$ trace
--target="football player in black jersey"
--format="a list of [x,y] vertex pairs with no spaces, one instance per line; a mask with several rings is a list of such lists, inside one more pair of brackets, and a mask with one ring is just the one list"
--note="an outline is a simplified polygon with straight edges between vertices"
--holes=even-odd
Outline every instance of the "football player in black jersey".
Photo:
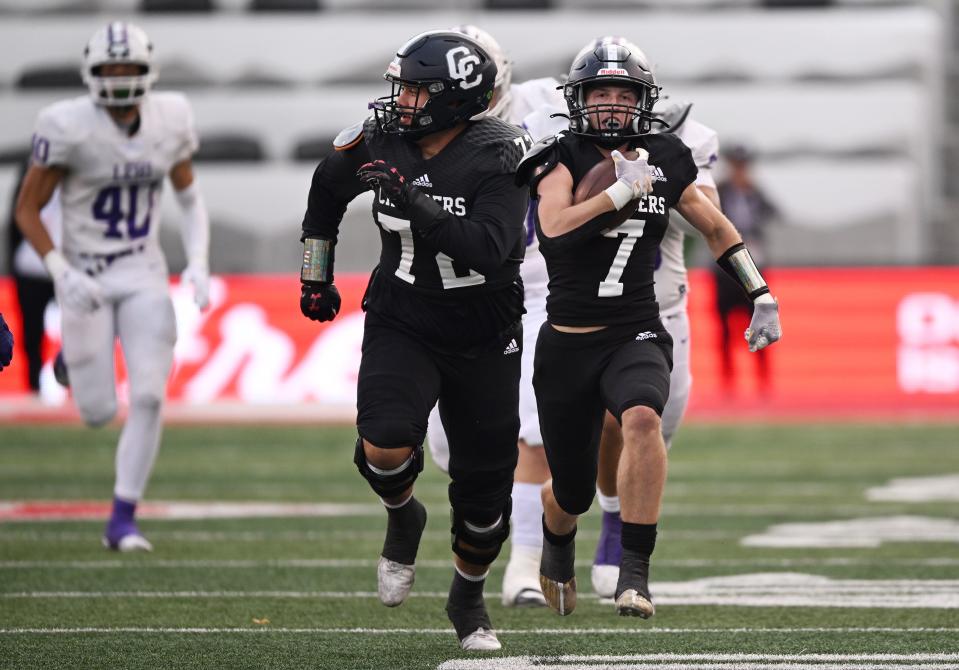
[[446,608],[464,650],[500,649],[483,601],[483,581],[509,532],[510,494],[517,457],[518,411],[523,299],[519,268],[525,247],[524,224],[529,190],[514,181],[516,165],[532,143],[522,130],[485,115],[493,90],[497,67],[483,48],[460,33],[435,31],[418,35],[402,45],[385,73],[393,92],[370,104],[375,115],[337,136],[334,151],[315,170],[304,220],[301,310],[306,317],[323,322],[334,318],[341,304],[332,276],[338,227],[348,202],[364,191],[374,190],[373,220],[380,229],[382,249],[362,303],[366,313],[358,384],[356,465],[388,510],[387,533],[378,567],[378,597],[387,606],[399,606],[411,591],[417,550],[426,519],[426,508],[413,497],[413,484],[423,466],[423,444],[428,416],[436,401],[450,442],[449,486],[455,571]]
[[[516,179],[529,184],[536,202],[536,231],[549,273],[548,318],[537,339],[533,382],[537,397],[544,444],[553,479],[544,486],[544,539],[540,581],[549,605],[563,615],[575,608],[574,541],[577,517],[590,507],[595,491],[598,446],[605,410],[610,410],[622,427],[624,444],[617,477],[621,505],[623,553],[615,596],[617,613],[647,618],[655,612],[648,589],[649,562],[654,546],[667,465],[660,418],[669,392],[672,343],[660,320],[652,281],[657,249],[668,224],[669,208],[675,208],[701,233],[717,260],[755,301],[755,314],[746,335],[750,350],[757,350],[781,338],[777,304],[731,222],[694,186],[697,170],[688,148],[672,133],[651,134],[652,108],[659,90],[645,56],[619,44],[604,44],[577,56],[563,90],[570,116],[570,130],[537,144],[522,161]],[[611,156],[618,180],[604,191],[574,204],[575,188],[591,168]],[[628,207],[633,214],[620,225],[612,218]],[[623,154],[634,149],[639,156],[629,161]]]

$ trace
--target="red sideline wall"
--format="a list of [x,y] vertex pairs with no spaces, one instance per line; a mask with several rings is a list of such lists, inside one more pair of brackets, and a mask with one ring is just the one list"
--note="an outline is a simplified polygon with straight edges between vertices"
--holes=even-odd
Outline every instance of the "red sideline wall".
[[[930,414],[959,419],[959,268],[858,268],[854,269],[786,269],[767,272],[780,303],[785,337],[767,353],[768,382],[763,384],[756,355],[748,353],[741,335],[749,321],[744,313],[733,327],[732,378],[722,374],[712,276],[704,270],[690,273],[690,312],[692,327],[694,388],[689,412],[692,417],[738,416],[742,414],[901,417],[913,414]],[[366,275],[337,275],[344,309],[332,324],[315,324],[301,317],[298,308],[299,283],[294,275],[219,276],[214,282],[212,308],[200,315],[192,305],[189,290],[173,282],[170,286],[178,316],[179,338],[170,390],[171,402],[199,404],[226,400],[262,404],[325,403],[349,407],[353,403],[362,329],[360,306]],[[18,346],[14,363],[0,374],[0,397],[25,393],[24,353]],[[19,337],[19,320],[13,282],[0,278],[0,310]],[[47,359],[56,353],[59,338],[57,310],[48,310]],[[123,364],[118,365],[119,393],[125,393]]]

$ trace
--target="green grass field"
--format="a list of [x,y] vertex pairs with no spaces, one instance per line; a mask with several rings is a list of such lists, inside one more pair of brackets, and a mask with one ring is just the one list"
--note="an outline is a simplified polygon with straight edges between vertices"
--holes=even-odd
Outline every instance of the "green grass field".
[[[360,504],[351,516],[142,521],[140,525],[157,549],[150,555],[113,555],[99,546],[102,521],[12,521],[0,524],[0,668],[434,668],[798,668],[959,668],[959,502],[870,501],[866,491],[899,478],[959,474],[959,425],[697,425],[685,426],[671,453],[669,481],[651,579],[658,612],[650,621],[616,617],[611,604],[590,597],[589,566],[599,526],[595,511],[583,518],[577,540],[581,600],[576,612],[564,619],[546,610],[509,610],[497,599],[507,551],[494,566],[487,588],[490,613],[505,648],[496,654],[471,656],[460,650],[442,607],[451,576],[446,478],[429,464],[416,488],[431,513],[420,554],[414,597],[397,609],[385,609],[375,598],[375,567],[386,519],[352,464],[352,428],[262,427],[168,428],[149,491],[149,500]],[[105,500],[110,497],[116,431],[44,426],[0,426],[0,500]],[[766,546],[743,538],[764,535],[773,525],[848,521],[872,519],[873,526],[788,526],[774,536],[793,546]],[[803,538],[818,531],[842,542],[860,536],[859,546],[803,547]],[[894,532],[900,539],[865,546]],[[891,526],[876,520],[907,516]]]

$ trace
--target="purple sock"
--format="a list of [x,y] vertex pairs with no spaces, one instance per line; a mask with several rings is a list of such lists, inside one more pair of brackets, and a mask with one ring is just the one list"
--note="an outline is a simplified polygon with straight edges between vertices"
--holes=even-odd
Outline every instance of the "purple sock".
[[111,517],[108,523],[105,531],[105,535],[109,543],[113,546],[121,539],[127,535],[139,533],[134,518],[136,507],[136,502],[131,502],[115,497],[113,501],[113,507]]
[[602,517],[602,525],[594,561],[594,565],[619,565],[622,554],[621,534],[622,524],[619,512],[608,512],[604,511]]

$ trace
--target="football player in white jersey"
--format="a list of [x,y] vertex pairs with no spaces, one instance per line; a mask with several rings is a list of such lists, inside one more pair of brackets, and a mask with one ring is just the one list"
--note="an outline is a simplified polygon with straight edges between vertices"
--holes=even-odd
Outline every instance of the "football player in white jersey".
[[[90,95],[57,102],[41,110],[35,127],[32,161],[17,200],[16,223],[39,254],[54,281],[62,316],[62,352],[77,406],[85,423],[97,427],[110,421],[117,412],[114,360],[115,339],[119,336],[129,377],[129,412],[117,448],[113,510],[102,540],[105,546],[118,551],[152,550],[134,520],[137,502],[142,498],[161,440],[161,414],[176,336],[176,323],[168,289],[168,269],[158,241],[159,203],[164,179],[169,176],[182,211],[182,233],[189,263],[181,278],[193,284],[197,305],[202,309],[208,302],[209,218],[194,176],[191,158],[198,146],[190,105],[180,93],[151,93],[157,74],[152,45],[144,31],[131,23],[113,22],[97,31],[86,46],[81,70]],[[39,214],[58,186],[62,205],[62,247],[55,248]]]
[[[540,487],[551,477],[542,444],[534,392],[531,384],[536,335],[546,318],[547,272],[533,229],[532,219],[528,217],[528,244],[521,270],[525,289],[524,342],[520,400],[521,424],[518,461],[513,488],[512,537],[510,557],[503,577],[502,600],[505,606],[546,605],[539,583],[539,569],[542,541]],[[653,279],[662,320],[674,343],[670,395],[662,417],[664,439],[668,448],[686,409],[691,386],[689,320],[686,312],[687,274],[684,258],[684,231],[675,223],[670,225],[660,247],[661,257]],[[500,45],[489,34],[475,26],[467,25],[454,28],[478,40],[496,60],[499,73],[491,113],[526,128],[535,142],[568,129],[567,109],[558,80],[548,77],[511,84],[511,64]],[[604,597],[613,597],[619,570],[621,520],[616,485],[616,472],[622,445],[621,429],[612,416],[607,414],[600,450],[600,466],[596,492],[603,512],[602,528],[591,575],[595,592]],[[674,132],[691,150],[698,169],[696,185],[719,208],[719,201],[712,170],[720,152],[716,131],[688,117],[691,105],[664,99],[654,112],[669,125],[653,132]],[[448,459],[448,445],[435,407],[428,428],[429,446],[435,462],[445,470]],[[604,43],[628,44],[622,37],[603,36],[583,48],[593,49]]]

